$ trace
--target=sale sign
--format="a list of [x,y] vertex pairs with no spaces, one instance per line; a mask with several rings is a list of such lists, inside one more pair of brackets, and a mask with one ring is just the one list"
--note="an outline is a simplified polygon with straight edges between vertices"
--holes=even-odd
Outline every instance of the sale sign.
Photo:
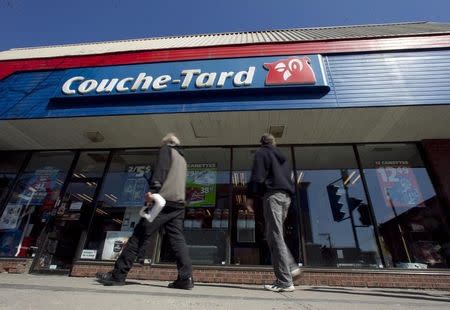
[[388,206],[395,207],[409,207],[407,208],[418,206],[423,200],[414,172],[408,161],[376,161],[375,164],[377,175],[384,200]]
[[215,206],[216,200],[217,167],[215,163],[211,164],[188,164],[187,178],[186,193],[188,205],[190,207],[211,207]]

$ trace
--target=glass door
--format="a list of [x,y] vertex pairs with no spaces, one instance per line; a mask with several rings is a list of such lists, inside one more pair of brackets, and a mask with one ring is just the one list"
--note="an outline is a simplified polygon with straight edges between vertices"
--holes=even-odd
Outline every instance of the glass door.
[[48,272],[69,273],[72,266],[73,261],[77,254],[80,243],[84,243],[86,233],[94,211],[93,206],[97,192],[97,188],[102,178],[103,172],[108,156],[108,152],[84,152],[80,154],[76,166],[60,196],[60,202],[56,205],[46,228],[46,235],[41,245],[38,255],[33,264],[32,268],[32,272]]
[[0,221],[0,232],[1,256],[12,257],[35,257],[45,233],[45,228],[50,219],[58,199],[63,184],[74,157],[74,153],[69,151],[61,151],[59,152],[34,152],[30,160],[17,181],[10,196],[6,202]]

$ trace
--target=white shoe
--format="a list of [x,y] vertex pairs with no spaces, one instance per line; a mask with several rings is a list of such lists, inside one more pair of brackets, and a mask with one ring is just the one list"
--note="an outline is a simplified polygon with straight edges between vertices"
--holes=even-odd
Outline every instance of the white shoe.
[[277,284],[272,284],[270,285],[266,285],[263,287],[267,290],[275,292],[291,292],[295,291],[295,289],[294,285],[292,285],[288,287],[282,287]]
[[297,268],[291,271],[291,275],[293,279],[297,279],[299,276],[300,278],[300,276],[302,272],[300,268]]

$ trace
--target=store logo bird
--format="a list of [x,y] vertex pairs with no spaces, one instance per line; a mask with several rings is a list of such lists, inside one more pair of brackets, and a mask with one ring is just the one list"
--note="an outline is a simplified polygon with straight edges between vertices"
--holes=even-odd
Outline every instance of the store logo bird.
[[316,80],[314,72],[311,66],[311,60],[307,57],[290,57],[290,58],[279,60],[275,62],[271,63],[265,63],[263,67],[269,71],[266,77],[265,84],[269,85],[302,84],[308,85],[312,85],[316,83]]

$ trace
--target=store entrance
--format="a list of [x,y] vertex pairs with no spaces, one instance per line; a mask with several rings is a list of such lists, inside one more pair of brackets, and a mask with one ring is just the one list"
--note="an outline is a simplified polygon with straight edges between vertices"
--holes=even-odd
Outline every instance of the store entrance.
[[80,238],[87,227],[92,216],[93,208],[92,204],[95,191],[100,180],[96,178],[85,178],[81,176],[70,181],[67,187],[59,205],[55,207],[56,211],[52,219],[47,226],[45,238],[38,254],[33,263],[31,272],[52,272],[63,274],[69,274],[76,253]]
[[103,175],[106,161],[109,153],[102,151],[86,151],[79,154],[75,159],[68,178],[65,183],[61,191],[60,197],[53,209],[49,220],[42,234],[42,240],[32,265],[30,271],[36,273],[48,273],[69,274],[74,261],[80,256],[80,246],[85,241],[89,224],[93,217],[95,200]]

